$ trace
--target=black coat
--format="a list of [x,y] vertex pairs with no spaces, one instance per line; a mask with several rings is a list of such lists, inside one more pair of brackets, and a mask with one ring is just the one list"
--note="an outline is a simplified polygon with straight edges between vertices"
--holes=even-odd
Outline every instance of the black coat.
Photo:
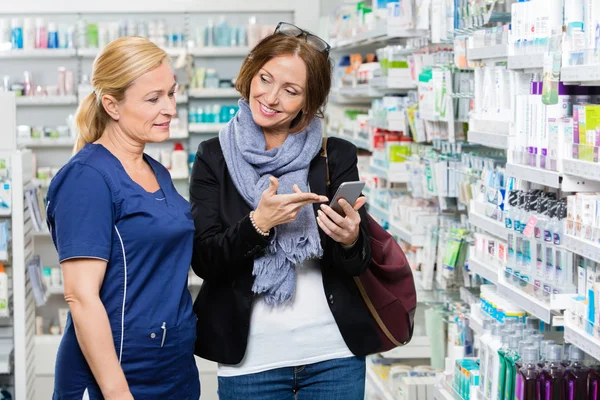
[[[238,192],[229,174],[218,138],[200,143],[193,168],[190,187],[191,207],[196,229],[192,265],[194,272],[204,281],[193,307],[198,318],[195,354],[203,358],[226,364],[239,364],[246,352],[253,297],[252,287],[254,278],[252,274],[254,258],[262,254],[270,240],[255,232],[249,217],[251,209]],[[371,254],[366,213],[363,207],[361,214],[361,231],[358,243],[348,252],[319,229],[324,255],[320,262],[325,293],[330,308],[347,346],[355,355],[362,356],[373,353],[380,343],[374,322],[352,278],[367,269],[371,258]],[[328,193],[326,181],[326,159],[318,154],[310,164],[309,179],[310,191],[331,197],[342,182],[358,180],[356,147],[344,140],[332,138],[328,140],[327,148],[331,185]],[[314,205],[315,217],[319,205]]]

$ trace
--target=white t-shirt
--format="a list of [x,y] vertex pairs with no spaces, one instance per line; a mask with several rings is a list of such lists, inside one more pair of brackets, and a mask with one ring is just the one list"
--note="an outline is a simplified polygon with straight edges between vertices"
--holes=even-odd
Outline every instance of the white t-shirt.
[[311,260],[296,268],[297,275],[295,296],[289,305],[272,307],[266,304],[262,296],[255,298],[252,311],[247,349],[245,356],[241,363],[236,365],[219,364],[218,375],[223,377],[245,375],[285,367],[300,366],[340,358],[353,356],[344,341],[327,302],[324,290],[321,270],[317,260]]

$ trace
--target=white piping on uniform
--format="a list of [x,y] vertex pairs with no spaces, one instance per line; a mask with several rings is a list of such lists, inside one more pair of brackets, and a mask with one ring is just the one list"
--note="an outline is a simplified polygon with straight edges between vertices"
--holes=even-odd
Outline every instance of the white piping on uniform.
[[123,348],[124,332],[124,316],[126,296],[127,286],[127,266],[126,255],[122,239],[117,227],[114,225],[117,234],[122,248],[124,267],[124,290],[122,307],[121,326],[121,337],[120,344],[119,359],[119,363],[121,363],[122,357]]

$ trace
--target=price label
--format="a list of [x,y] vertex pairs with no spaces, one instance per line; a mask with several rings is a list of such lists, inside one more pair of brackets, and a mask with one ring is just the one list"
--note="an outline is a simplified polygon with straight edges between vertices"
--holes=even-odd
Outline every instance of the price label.
[[523,235],[529,238],[533,235],[534,229],[537,224],[538,220],[535,216],[531,216],[529,219],[525,228],[523,231]]

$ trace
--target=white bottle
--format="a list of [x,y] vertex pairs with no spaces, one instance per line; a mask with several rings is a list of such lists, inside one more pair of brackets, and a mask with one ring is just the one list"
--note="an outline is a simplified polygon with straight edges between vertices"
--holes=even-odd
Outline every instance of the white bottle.
[[170,151],[166,149],[162,149],[160,152],[160,161],[166,169],[171,169],[171,151]]
[[[499,377],[499,363],[500,363],[498,351],[502,348],[502,337],[503,333],[501,324],[497,324],[494,328],[492,334],[487,350],[488,355],[487,356],[486,379],[484,389],[485,389],[484,396],[485,399],[493,399],[492,394],[497,392],[497,388]],[[495,387],[496,391],[492,391]]]
[[36,30],[35,24],[33,18],[28,17],[24,19],[23,32],[23,48],[26,50],[31,50],[35,48]]
[[480,340],[480,349],[479,353],[480,363],[480,382],[479,387],[483,395],[484,391],[485,383],[487,378],[488,358],[488,348],[490,343],[492,339],[492,332],[496,322],[490,319],[485,319],[483,322],[483,334]]
[[188,156],[182,144],[178,142],[175,145],[174,150],[171,154],[171,170],[179,176],[185,176],[189,173],[188,162]]
[[4,264],[0,263],[0,317],[6,318],[10,316],[8,305],[8,279],[7,275],[5,271]]

